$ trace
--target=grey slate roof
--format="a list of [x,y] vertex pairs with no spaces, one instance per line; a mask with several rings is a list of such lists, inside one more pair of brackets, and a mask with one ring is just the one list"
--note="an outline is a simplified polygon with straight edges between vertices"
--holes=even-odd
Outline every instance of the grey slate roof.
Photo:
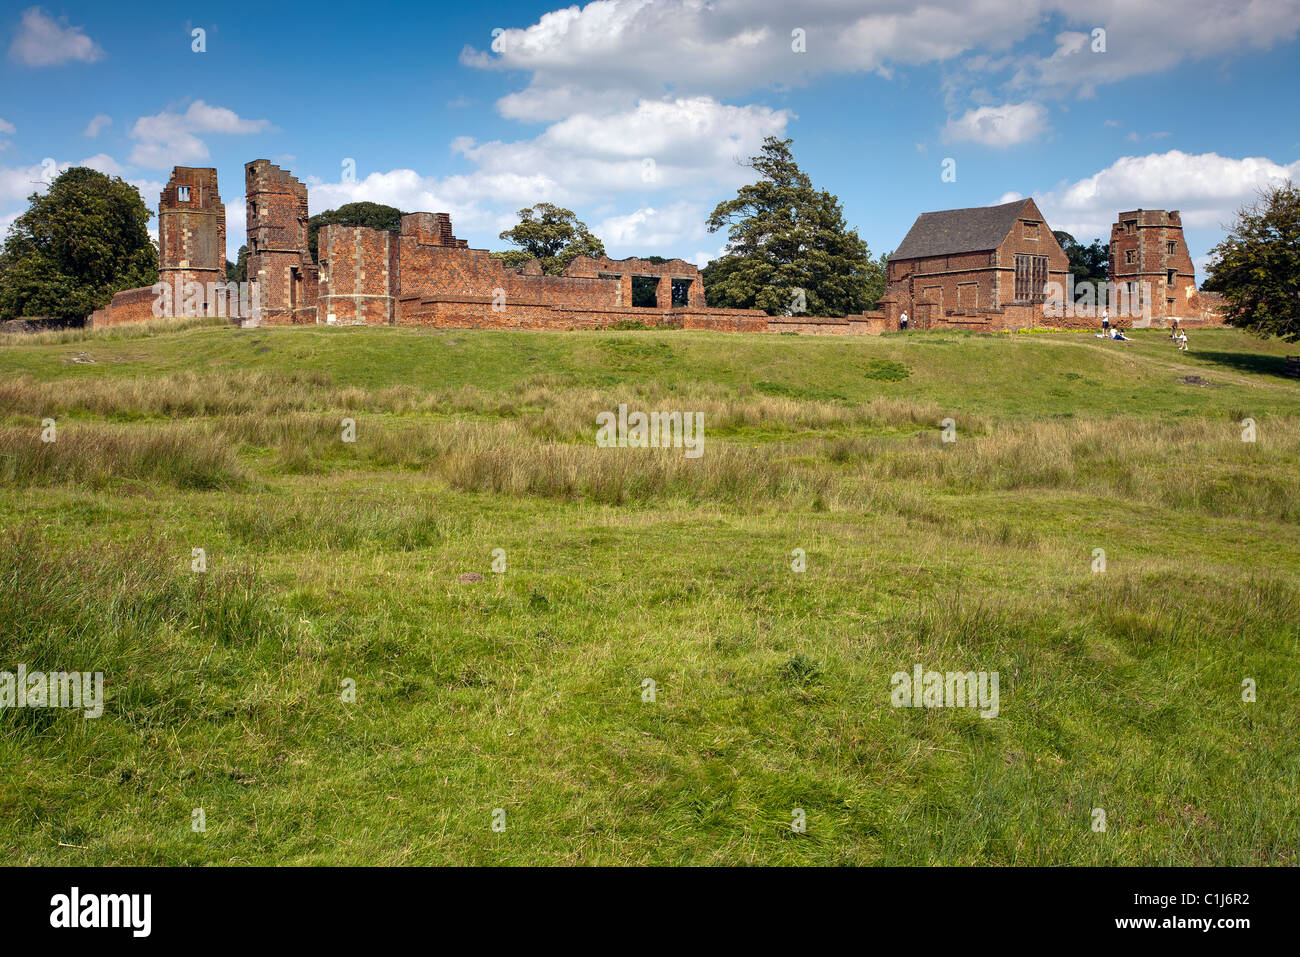
[[1001,244],[1020,217],[1028,199],[1022,199],[1001,205],[929,212],[919,216],[898,248],[891,256],[890,260],[898,260],[973,252],[995,249]]

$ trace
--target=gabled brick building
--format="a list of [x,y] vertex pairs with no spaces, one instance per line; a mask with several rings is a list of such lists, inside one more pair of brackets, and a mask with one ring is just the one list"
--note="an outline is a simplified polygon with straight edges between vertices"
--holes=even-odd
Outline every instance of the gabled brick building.
[[1023,313],[1039,307],[1045,298],[1047,282],[1064,283],[1069,269],[1068,259],[1032,198],[999,205],[921,213],[888,263],[886,294],[880,305],[891,324],[906,310],[911,326],[924,328],[957,316],[987,323],[989,314],[1006,313],[1009,307],[1020,307]]

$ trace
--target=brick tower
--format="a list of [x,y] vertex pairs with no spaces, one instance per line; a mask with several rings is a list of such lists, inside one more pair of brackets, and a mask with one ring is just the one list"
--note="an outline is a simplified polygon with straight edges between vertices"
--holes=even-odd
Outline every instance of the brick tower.
[[247,265],[248,279],[259,282],[263,321],[270,323],[316,323],[318,271],[308,249],[308,195],[306,186],[290,174],[263,158],[246,164],[246,221],[248,248]]
[[1179,211],[1140,210],[1120,212],[1112,229],[1110,245],[1109,280],[1119,286],[1131,284],[1130,288],[1140,292],[1144,283],[1149,285],[1151,317],[1156,318],[1187,315],[1189,301],[1196,292],[1194,269],[1184,238]]
[[159,281],[175,288],[177,283],[197,282],[204,285],[225,282],[226,247],[225,208],[218,191],[216,168],[190,168],[177,166],[159,199]]

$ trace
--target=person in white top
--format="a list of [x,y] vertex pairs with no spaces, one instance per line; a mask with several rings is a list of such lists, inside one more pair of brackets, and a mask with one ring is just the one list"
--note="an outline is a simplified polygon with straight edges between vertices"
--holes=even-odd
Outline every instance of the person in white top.
[[908,327],[908,316],[905,310],[900,314],[900,329],[905,331]]

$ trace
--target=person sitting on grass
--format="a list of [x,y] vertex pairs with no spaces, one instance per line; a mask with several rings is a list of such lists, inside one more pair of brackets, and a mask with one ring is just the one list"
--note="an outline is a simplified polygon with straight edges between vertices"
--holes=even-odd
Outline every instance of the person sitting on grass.
[[1130,341],[1117,326],[1112,333],[1112,339],[1122,341]]

